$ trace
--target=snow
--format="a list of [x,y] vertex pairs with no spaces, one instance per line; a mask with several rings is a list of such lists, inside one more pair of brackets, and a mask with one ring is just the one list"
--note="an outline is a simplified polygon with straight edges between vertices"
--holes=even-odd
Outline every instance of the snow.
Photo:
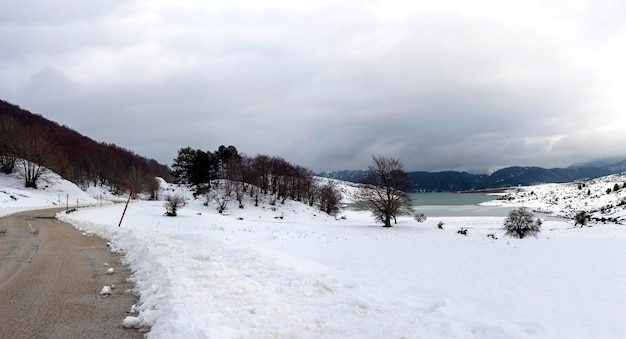
[[93,195],[83,191],[77,186],[54,173],[49,173],[44,181],[39,184],[40,189],[24,188],[24,181],[15,174],[8,175],[0,174],[0,217],[14,213],[27,210],[60,207],[76,208],[77,206],[81,206],[102,203],[102,199],[98,200],[98,196],[104,197],[104,189],[90,188],[91,193],[95,193]]
[[[575,183],[559,184],[547,184],[518,188],[510,191],[499,199],[485,203],[482,205],[499,206],[525,206],[544,213],[569,218],[573,218],[576,213],[582,211],[588,212],[595,219],[609,219],[614,223],[622,224],[626,222],[626,173]],[[620,190],[613,191],[616,184]]]
[[[505,217],[455,217],[429,218],[425,223],[417,223],[410,217],[399,218],[396,227],[385,229],[375,224],[369,213],[345,210],[336,219],[303,204],[289,201],[272,207],[265,200],[257,208],[249,201],[242,210],[232,203],[223,215],[181,187],[169,187],[188,198],[188,202],[177,217],[165,217],[164,202],[132,201],[119,228],[118,224],[125,205],[121,204],[82,208],[71,214],[60,213],[57,218],[70,222],[88,235],[95,234],[108,239],[113,250],[122,252],[133,273],[131,277],[140,300],[130,311],[131,315],[120,314],[121,326],[147,328],[147,338],[521,338],[626,338],[626,269],[626,233],[623,225],[609,223],[579,228],[570,220],[551,218],[545,221],[538,239],[512,239],[505,237],[501,228]],[[560,211],[551,202],[549,192],[570,192],[569,185],[526,188],[510,196],[528,197],[530,188],[538,200],[501,200],[493,204],[514,206],[532,202],[532,209]],[[598,193],[610,185],[622,177],[598,181]],[[586,204],[571,198],[572,211]],[[456,233],[461,227],[468,229],[467,237]],[[436,228],[439,221],[444,223],[443,230]]]
[[112,290],[111,286],[108,285],[104,285],[100,293],[100,295],[105,296],[111,295],[112,294]]
[[139,328],[141,324],[141,319],[137,317],[133,316],[128,316],[123,320],[122,325],[126,328]]

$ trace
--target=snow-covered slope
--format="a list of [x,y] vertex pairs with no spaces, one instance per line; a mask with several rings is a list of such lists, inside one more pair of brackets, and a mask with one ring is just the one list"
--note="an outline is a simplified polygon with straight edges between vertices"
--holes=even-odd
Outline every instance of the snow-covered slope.
[[75,185],[54,173],[48,173],[45,181],[40,182],[40,188],[36,189],[28,188],[24,188],[24,181],[15,174],[0,174],[0,216],[31,209],[40,208],[65,207],[69,204],[70,209],[76,207],[77,205],[96,204],[102,200],[97,197],[106,197],[104,190],[91,189],[91,194],[83,191]]
[[[336,219],[311,207],[292,201],[272,206],[266,196],[257,207],[248,199],[241,210],[233,202],[222,215],[200,195],[196,200],[188,188],[164,184],[162,198],[168,193],[184,195],[188,201],[176,217],[166,217],[163,201],[132,201],[121,227],[117,227],[124,204],[82,208],[74,213],[57,215],[85,232],[107,238],[113,250],[126,252],[124,260],[132,267],[135,291],[141,299],[130,317],[120,311],[120,324],[149,328],[147,338],[555,338],[626,338],[626,270],[626,233],[622,225],[607,223],[601,227],[575,228],[571,220],[546,220],[538,239],[505,239],[501,217],[461,217],[433,218],[419,224],[409,217],[399,218],[396,226],[387,230],[375,224],[369,213],[345,209]],[[535,209],[568,216],[581,209],[592,211],[614,204],[604,215],[619,215],[626,188],[608,194],[606,190],[626,181],[625,176],[613,176],[579,184],[545,185],[519,189],[497,204],[528,205]],[[24,189],[21,181],[12,176],[0,176],[0,214],[33,208],[64,206],[64,196],[81,204],[101,205],[89,195],[100,196],[106,193],[92,187],[87,195],[74,185],[53,175],[41,190]],[[347,197],[356,187],[335,182]],[[468,230],[467,237],[456,233],[461,227]]]
[[[242,210],[232,203],[223,215],[201,198],[195,199],[184,188],[171,186],[168,191],[186,195],[189,201],[176,217],[165,217],[163,202],[132,202],[121,227],[116,227],[124,206],[116,205],[81,210],[58,216],[88,233],[94,233],[109,239],[113,249],[127,252],[125,259],[131,266],[140,304],[132,309],[140,312],[126,318],[124,324],[149,327],[148,338],[604,338],[626,338],[625,310],[626,298],[626,236],[621,225],[575,229],[570,221],[547,220],[539,237],[524,240],[503,238],[502,217],[467,217],[433,218],[420,225],[409,217],[400,217],[395,228],[385,229],[375,224],[368,212],[345,211],[336,219],[308,206],[291,201],[273,206],[266,199],[257,208],[248,200]],[[455,232],[462,227],[468,229],[468,236]],[[436,228],[439,221],[444,223],[444,230]]]
[[534,186],[522,187],[513,190],[499,199],[485,203],[483,205],[506,206],[525,206],[541,212],[549,213],[560,217],[573,218],[576,213],[582,211],[588,212],[595,221],[602,221],[622,224],[626,223],[626,174],[619,174],[599,178],[583,182],[562,184],[547,184]]

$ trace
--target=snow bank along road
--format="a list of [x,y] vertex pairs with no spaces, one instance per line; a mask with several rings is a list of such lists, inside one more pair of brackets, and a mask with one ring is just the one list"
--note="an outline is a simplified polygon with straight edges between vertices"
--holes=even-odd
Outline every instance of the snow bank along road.
[[[135,330],[121,328],[121,322],[136,299],[132,293],[124,293],[133,286],[125,280],[129,275],[128,269],[120,264],[120,255],[112,253],[103,239],[85,236],[69,225],[56,220],[54,216],[60,209],[31,211],[0,218],[0,338],[143,338],[142,334]],[[111,296],[104,297],[99,295],[104,285],[117,285]],[[115,274],[105,274],[109,268],[113,268]]]

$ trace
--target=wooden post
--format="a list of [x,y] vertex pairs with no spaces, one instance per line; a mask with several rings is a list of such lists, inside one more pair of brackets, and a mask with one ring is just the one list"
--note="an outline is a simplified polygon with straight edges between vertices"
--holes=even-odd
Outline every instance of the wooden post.
[[121,224],[128,206],[129,203],[132,196],[132,194],[134,191],[134,187],[132,187],[128,198],[119,223],[118,226],[119,227],[121,227]]

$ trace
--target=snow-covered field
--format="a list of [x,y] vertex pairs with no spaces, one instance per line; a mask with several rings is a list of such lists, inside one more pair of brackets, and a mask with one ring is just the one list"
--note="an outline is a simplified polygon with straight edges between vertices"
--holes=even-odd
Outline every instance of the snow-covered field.
[[[572,221],[547,220],[539,237],[521,240],[505,238],[501,229],[504,217],[466,217],[432,218],[420,224],[408,217],[400,218],[396,226],[387,230],[375,225],[369,213],[345,211],[336,219],[307,206],[293,202],[271,206],[266,202],[257,207],[248,202],[243,210],[231,203],[225,215],[219,215],[214,207],[180,189],[190,200],[177,217],[166,217],[162,202],[133,201],[127,210],[122,227],[117,226],[124,206],[120,204],[81,209],[74,213],[57,215],[87,233],[109,238],[112,248],[126,253],[125,259],[131,267],[140,303],[134,308],[138,313],[119,320],[129,324],[137,323],[149,329],[148,338],[583,338],[626,338],[626,229],[622,225],[606,224],[574,229]],[[467,237],[456,233],[460,227],[468,228]],[[444,221],[444,230],[436,228],[439,221]],[[4,211],[6,201],[1,199],[0,212]]]

